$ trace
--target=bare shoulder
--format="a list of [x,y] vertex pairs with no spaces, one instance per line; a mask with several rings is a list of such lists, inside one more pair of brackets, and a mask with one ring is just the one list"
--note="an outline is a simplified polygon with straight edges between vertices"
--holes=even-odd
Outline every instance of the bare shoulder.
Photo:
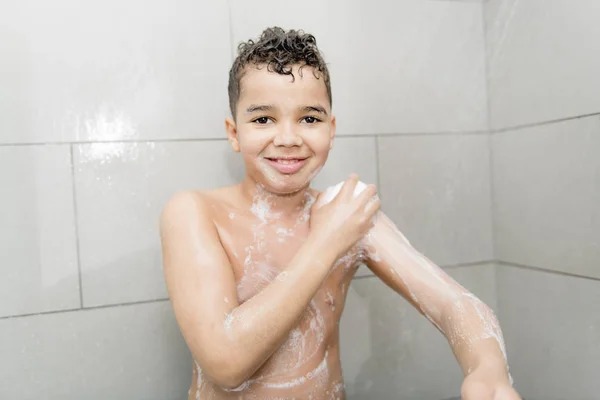
[[168,200],[163,209],[160,217],[161,227],[163,229],[174,223],[193,220],[210,218],[209,209],[205,200],[205,196],[201,191],[182,191],[175,194]]
[[[160,237],[165,271],[181,270],[197,264],[201,258],[203,261],[212,260],[219,265],[226,263],[215,220],[218,216],[219,210],[213,206],[219,197],[212,191],[201,191],[189,190],[176,193],[167,201],[160,216]],[[203,256],[198,258],[199,253]]]
[[163,209],[160,217],[161,229],[166,229],[174,224],[208,224],[214,220],[220,213],[221,208],[228,204],[228,200],[235,187],[231,186],[212,190],[188,190],[179,192],[175,194],[168,200]]

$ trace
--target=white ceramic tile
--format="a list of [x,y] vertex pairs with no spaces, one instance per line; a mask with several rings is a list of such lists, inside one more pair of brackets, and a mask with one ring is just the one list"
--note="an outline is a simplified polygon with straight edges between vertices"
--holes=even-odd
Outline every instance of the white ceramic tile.
[[379,139],[380,180],[383,209],[416,248],[439,265],[450,265],[491,260],[493,256],[492,242],[490,181],[489,166],[489,139],[486,134],[471,135],[448,135],[385,137]]
[[343,135],[379,133],[487,130],[485,75],[482,18],[482,5],[474,3],[412,0],[383,0],[376,3],[335,0],[324,2],[316,0],[304,1],[300,12],[290,12],[289,3],[273,0],[260,0],[254,1],[232,0],[232,27],[234,44],[259,36],[265,27],[277,25],[287,29],[301,29],[314,34],[330,68],[333,96],[334,112],[338,117],[339,133]]
[[[377,184],[377,161],[375,137],[337,137],[334,142],[334,146],[330,153],[326,164],[313,181],[312,186],[319,190],[323,190],[348,178],[350,173],[357,173],[361,182]],[[361,265],[356,273],[355,277],[372,275],[372,273],[366,266]]]
[[[375,276],[353,281],[340,325],[342,366],[349,399],[386,399],[399,398],[411,400],[448,398],[459,395],[462,381],[462,373],[445,338],[422,316],[408,303]],[[494,309],[496,298],[494,265],[483,265],[447,269],[448,273]]]
[[530,0],[526,1],[508,0],[491,0],[485,6],[487,53],[489,68],[489,86],[492,126],[496,128],[532,123],[600,112],[600,84],[596,76],[600,68],[600,46],[596,38],[600,37],[600,11],[597,0],[582,0],[573,2],[568,0]]
[[61,0],[50,2],[25,0],[4,4],[0,17],[0,37],[4,38],[0,58],[0,128],[3,142],[100,141],[104,140],[174,138],[223,137],[223,118],[228,114],[227,97],[228,71],[232,62],[227,7],[226,1],[214,0],[207,1],[177,0],[93,1]]
[[200,141],[191,142],[128,144],[121,143],[78,145],[75,152],[76,187],[79,216],[79,225],[84,305],[88,306],[135,301],[167,297],[166,288],[164,283],[158,226],[160,212],[168,199],[176,192],[188,189],[210,189],[237,183],[243,175],[239,154],[233,153],[227,141]]
[[600,278],[600,242],[598,234],[600,230],[600,160],[597,153],[600,148],[600,117],[596,116],[529,128],[493,134],[494,208],[495,245],[498,259],[505,261]]
[[498,295],[501,319],[503,326],[512,373],[516,387],[525,399],[563,400],[590,400],[597,399],[600,392],[600,382],[597,378],[600,367],[600,314],[597,309],[600,302],[600,281],[592,280],[499,265],[497,269]]
[[66,146],[6,146],[0,147],[0,185],[2,192],[0,199],[0,309],[0,316],[15,315],[80,307],[72,176],[70,148]]
[[3,383],[0,387],[0,399],[21,399],[72,400],[80,399],[99,400],[111,399],[184,400],[191,382],[192,361],[184,341],[180,334],[168,302],[153,303],[33,316],[0,320],[0,353],[3,361],[0,365],[0,374]]

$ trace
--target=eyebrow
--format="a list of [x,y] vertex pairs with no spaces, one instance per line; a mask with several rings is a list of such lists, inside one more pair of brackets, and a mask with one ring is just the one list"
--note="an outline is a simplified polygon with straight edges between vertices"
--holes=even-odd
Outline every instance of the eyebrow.
[[246,113],[252,113],[258,111],[272,111],[275,107],[272,105],[253,105],[255,104],[251,105],[246,109]]
[[323,106],[318,105],[315,105],[311,106],[307,106],[302,108],[303,111],[313,111],[322,114],[326,116],[327,115],[327,111],[326,110]]
[[[246,113],[249,114],[259,111],[264,112],[269,111],[273,111],[276,107],[272,105],[267,104],[261,105],[253,104],[246,109]],[[314,105],[310,106],[305,106],[301,108],[302,111],[307,112],[316,112],[326,116],[327,112],[323,106],[319,105]]]

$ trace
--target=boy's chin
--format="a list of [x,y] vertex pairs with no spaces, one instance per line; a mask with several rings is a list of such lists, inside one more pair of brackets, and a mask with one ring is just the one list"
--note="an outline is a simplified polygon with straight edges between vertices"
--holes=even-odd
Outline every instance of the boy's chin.
[[302,176],[292,176],[278,177],[272,179],[266,178],[262,179],[261,183],[264,189],[274,194],[281,195],[290,195],[306,189],[310,184],[310,180]]

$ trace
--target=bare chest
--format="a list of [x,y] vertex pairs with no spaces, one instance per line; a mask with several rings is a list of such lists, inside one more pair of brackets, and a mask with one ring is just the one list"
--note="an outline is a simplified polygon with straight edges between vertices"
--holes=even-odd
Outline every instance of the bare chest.
[[[227,254],[235,276],[239,302],[243,303],[258,293],[275,280],[278,276],[289,264],[308,238],[310,226],[307,218],[301,216],[294,220],[272,219],[260,218],[253,215],[239,215],[232,212],[227,217],[227,221],[219,221],[218,228],[222,244]],[[347,292],[347,288],[356,270],[356,262],[350,257],[345,257],[335,265],[320,289],[315,295],[314,302],[329,309],[334,309],[342,303]]]

